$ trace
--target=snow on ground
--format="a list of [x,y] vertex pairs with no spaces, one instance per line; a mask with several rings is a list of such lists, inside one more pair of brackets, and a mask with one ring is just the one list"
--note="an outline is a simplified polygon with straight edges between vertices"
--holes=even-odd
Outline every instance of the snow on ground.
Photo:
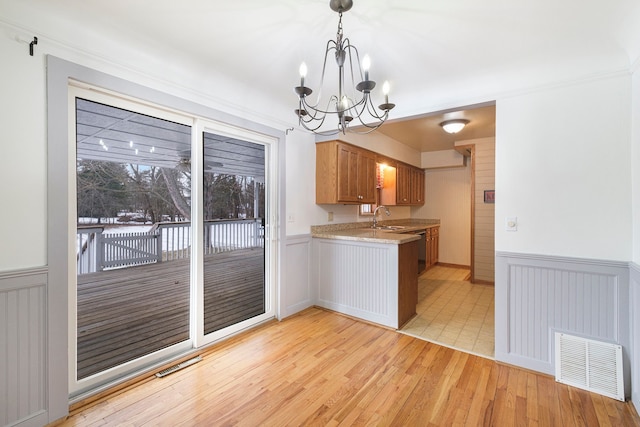
[[153,225],[111,225],[104,228],[103,234],[131,233],[144,233],[149,232]]

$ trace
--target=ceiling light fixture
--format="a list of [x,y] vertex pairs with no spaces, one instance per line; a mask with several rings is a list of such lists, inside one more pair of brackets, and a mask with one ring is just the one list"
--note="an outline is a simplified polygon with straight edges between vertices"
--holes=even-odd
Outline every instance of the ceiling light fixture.
[[[299,119],[299,124],[308,130],[320,135],[329,135],[349,131],[359,133],[368,133],[380,127],[388,117],[388,112],[396,106],[388,101],[389,83],[385,82],[383,86],[384,102],[376,108],[371,99],[371,92],[376,86],[375,81],[369,79],[370,58],[365,54],[361,64],[358,51],[343,34],[342,23],[342,13],[350,10],[353,4],[353,0],[330,0],[330,8],[339,14],[339,20],[336,40],[329,40],[326,48],[320,84],[320,90],[316,103],[308,103],[308,97],[313,92],[311,88],[305,86],[305,79],[307,72],[307,67],[304,62],[300,67],[301,84],[293,89],[299,97],[299,105],[295,112]],[[338,67],[338,93],[331,96],[325,106],[321,104],[321,98],[327,61],[330,51],[334,51],[335,60]],[[338,120],[337,129],[328,131],[320,131],[326,118],[335,114]],[[361,95],[354,91],[351,95],[346,93],[345,76],[345,64],[350,72],[350,83]],[[349,128],[350,124],[354,119],[358,119],[359,123],[366,128],[363,132],[354,131]]]
[[469,122],[469,120],[463,119],[453,119],[444,121],[439,124],[447,133],[454,134],[460,132]]

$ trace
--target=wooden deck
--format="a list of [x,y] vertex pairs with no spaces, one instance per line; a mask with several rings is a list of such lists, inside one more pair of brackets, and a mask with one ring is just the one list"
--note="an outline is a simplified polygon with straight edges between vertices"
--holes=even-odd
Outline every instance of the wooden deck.
[[[78,276],[78,379],[84,378],[109,368],[180,342],[189,338],[190,259],[186,259],[82,275]],[[204,265],[205,333],[209,333],[265,312],[264,275],[264,249],[256,248],[206,256]]]

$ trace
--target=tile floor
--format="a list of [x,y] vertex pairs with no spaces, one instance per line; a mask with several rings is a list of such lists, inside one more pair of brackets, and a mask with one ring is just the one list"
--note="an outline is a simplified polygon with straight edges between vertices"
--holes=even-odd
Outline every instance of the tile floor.
[[450,267],[436,266],[419,276],[417,315],[405,325],[401,332],[443,345],[485,357],[494,358],[494,287],[489,285],[471,284],[468,280],[469,270]]

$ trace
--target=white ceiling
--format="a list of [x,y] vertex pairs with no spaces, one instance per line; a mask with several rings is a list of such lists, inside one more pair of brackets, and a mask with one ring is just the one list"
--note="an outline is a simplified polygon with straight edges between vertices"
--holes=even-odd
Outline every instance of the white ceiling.
[[[380,82],[389,79],[392,89],[389,101],[398,104],[391,114],[391,120],[427,116],[438,111],[454,111],[460,106],[494,101],[497,96],[557,83],[578,80],[608,73],[628,71],[640,54],[640,1],[629,0],[354,0],[354,7],[343,16],[344,33],[362,54],[368,53],[372,59],[371,78]],[[111,0],[107,2],[96,0],[0,0],[1,20],[30,30],[47,42],[60,43],[115,63],[131,58],[132,67],[157,77],[171,76],[177,67],[188,67],[206,77],[197,83],[185,82],[188,87],[198,87],[214,96],[233,86],[238,106],[250,109],[255,93],[267,100],[270,108],[262,108],[263,114],[281,123],[295,125],[297,100],[292,88],[299,83],[298,66],[304,60],[309,68],[307,83],[313,87],[318,82],[326,42],[335,37],[338,15],[329,8],[329,0],[244,0],[230,1],[208,0]],[[414,138],[406,143],[424,150],[432,149],[428,143]],[[387,123],[389,134],[403,134],[399,124]],[[149,67],[143,70],[138,64],[142,61],[148,60]],[[442,120],[438,117],[431,120],[432,124]],[[475,132],[487,134],[476,126]]]

